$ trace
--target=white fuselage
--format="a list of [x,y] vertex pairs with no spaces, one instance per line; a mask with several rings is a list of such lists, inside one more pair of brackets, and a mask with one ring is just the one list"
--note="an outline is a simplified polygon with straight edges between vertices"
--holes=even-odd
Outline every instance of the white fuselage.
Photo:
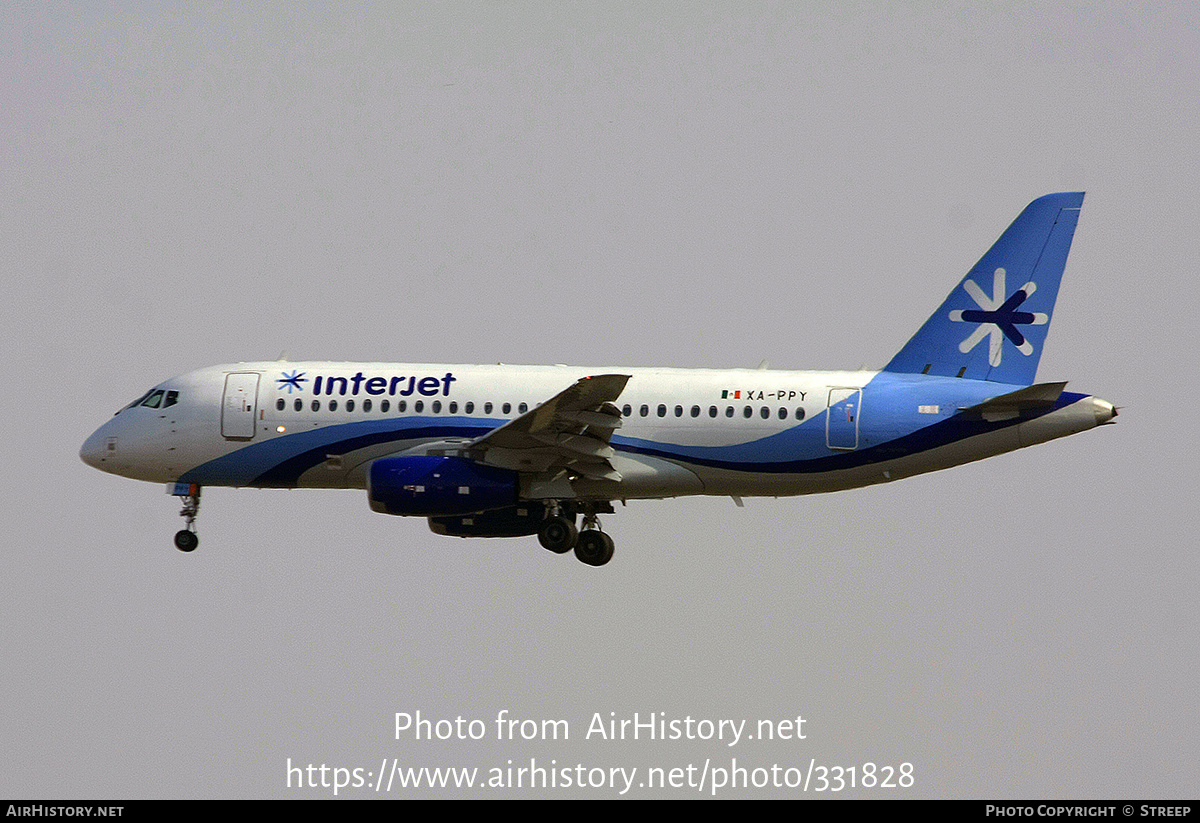
[[884,482],[983,458],[1108,423],[1115,413],[1110,403],[1088,396],[1064,393],[1056,404],[1037,413],[964,420],[958,412],[1020,387],[984,381],[867,371],[839,372],[313,362],[270,361],[214,366],[168,380],[99,428],[80,450],[84,461],[107,472],[147,481],[209,485],[297,488],[364,488],[369,463],[385,456],[441,453],[461,447],[541,404],[583,376],[605,373],[630,376],[615,405],[622,411],[621,427],[612,434],[612,465],[621,479],[574,478],[569,494],[529,476],[522,479],[521,498],[637,499],[686,495],[779,496],[831,491]]

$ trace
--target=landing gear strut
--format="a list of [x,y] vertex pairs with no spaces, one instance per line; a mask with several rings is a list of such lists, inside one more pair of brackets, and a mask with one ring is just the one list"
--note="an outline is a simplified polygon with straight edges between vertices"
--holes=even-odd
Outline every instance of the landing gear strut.
[[200,506],[201,488],[197,483],[185,486],[187,492],[175,495],[181,499],[183,506],[180,515],[185,518],[186,528],[177,532],[174,537],[174,543],[177,549],[184,552],[191,552],[197,548],[199,541],[195,528],[195,522]]

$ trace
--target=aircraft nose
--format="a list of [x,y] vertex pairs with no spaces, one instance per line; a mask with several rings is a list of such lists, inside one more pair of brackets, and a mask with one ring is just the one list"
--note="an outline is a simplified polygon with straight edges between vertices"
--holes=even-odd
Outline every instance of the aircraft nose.
[[81,460],[88,465],[101,470],[105,470],[105,453],[109,450],[110,440],[115,442],[115,438],[111,438],[106,435],[103,427],[92,434],[84,443],[79,452]]

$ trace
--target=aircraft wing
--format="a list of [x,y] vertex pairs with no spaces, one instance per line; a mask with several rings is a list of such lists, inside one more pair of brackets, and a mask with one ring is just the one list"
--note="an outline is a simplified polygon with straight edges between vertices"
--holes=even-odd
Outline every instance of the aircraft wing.
[[613,431],[622,425],[621,413],[614,404],[630,379],[629,375],[605,374],[584,377],[544,403],[473,441],[465,451],[480,462],[522,472],[555,474],[572,473],[592,479],[620,480],[621,476],[609,462],[614,452],[609,444]]

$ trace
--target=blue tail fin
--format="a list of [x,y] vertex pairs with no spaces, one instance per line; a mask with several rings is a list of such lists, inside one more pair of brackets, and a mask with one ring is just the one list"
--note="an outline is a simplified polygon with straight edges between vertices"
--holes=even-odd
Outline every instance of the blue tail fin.
[[913,337],[884,369],[891,372],[929,374],[1025,385],[1033,383],[1084,196],[1082,192],[1049,194],[1030,203]]

